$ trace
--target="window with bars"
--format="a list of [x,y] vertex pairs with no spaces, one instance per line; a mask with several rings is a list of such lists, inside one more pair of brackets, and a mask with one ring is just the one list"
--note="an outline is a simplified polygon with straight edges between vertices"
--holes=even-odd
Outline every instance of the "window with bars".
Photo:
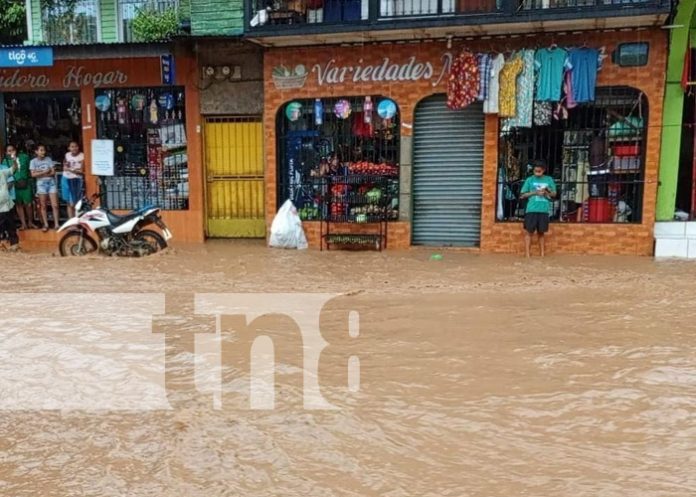
[[170,10],[177,10],[179,5],[178,0],[118,0],[120,31],[121,40],[125,42],[131,42],[136,41],[133,34],[133,22],[140,11],[154,11],[159,13],[163,13]]
[[499,142],[499,161],[496,215],[497,221],[521,221],[524,216],[526,201],[519,198],[524,180],[531,175],[532,165],[540,160],[546,163],[548,176],[553,178],[557,187],[557,197],[551,202],[551,221],[585,223],[640,223],[642,219],[643,192],[646,150],[648,101],[644,94],[638,90],[626,87],[601,87],[596,90],[595,101],[555,114],[546,125],[534,125],[530,128],[510,127],[501,119]]
[[350,204],[353,199],[362,196],[377,184],[384,185],[383,198],[390,198],[385,213],[388,220],[398,220],[400,140],[400,116],[395,103],[389,99],[379,96],[295,100],[283,105],[277,113],[277,132],[278,182],[277,201],[279,207],[287,199],[293,200],[303,220],[316,220],[322,216],[322,209],[326,209],[321,200],[327,178],[352,176],[352,186],[343,193],[346,198],[344,209],[346,215],[356,217],[362,213],[360,206]]
[[149,87],[151,88],[99,89],[95,91],[97,138],[114,141],[114,176],[104,177],[101,182],[102,205],[111,209],[130,210],[152,205],[168,210],[187,210],[189,205],[189,181],[185,105],[185,92],[183,87]]
[[44,41],[49,44],[61,44],[94,43],[98,41],[98,0],[42,0],[41,4],[42,10],[42,25]]

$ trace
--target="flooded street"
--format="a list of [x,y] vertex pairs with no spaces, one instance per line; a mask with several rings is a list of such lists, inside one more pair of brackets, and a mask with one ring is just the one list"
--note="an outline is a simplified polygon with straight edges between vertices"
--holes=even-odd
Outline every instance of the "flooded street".
[[[5,297],[0,327],[0,496],[366,497],[415,497],[688,497],[696,492],[696,352],[695,317],[696,264],[636,258],[594,257],[555,257],[527,262],[511,256],[484,256],[445,250],[443,260],[430,260],[431,250],[372,253],[267,250],[262,244],[211,242],[200,248],[185,247],[145,259],[92,258],[71,261],[44,254],[3,254]],[[216,331],[214,317],[193,315],[199,293],[277,293],[299,295],[293,306],[307,293],[336,294],[321,314],[321,331],[328,344],[320,359],[317,375],[322,394],[336,409],[304,409],[302,401],[302,343],[294,323],[279,314],[259,318],[259,330],[274,338],[277,363],[274,409],[249,409],[248,348],[232,335],[224,335],[220,359],[221,394],[193,379],[201,354],[193,337]],[[350,391],[348,370],[351,355],[360,360],[360,390]],[[351,312],[359,313],[359,336],[349,334]],[[130,348],[115,334],[137,337]],[[166,393],[156,387],[165,374]]]

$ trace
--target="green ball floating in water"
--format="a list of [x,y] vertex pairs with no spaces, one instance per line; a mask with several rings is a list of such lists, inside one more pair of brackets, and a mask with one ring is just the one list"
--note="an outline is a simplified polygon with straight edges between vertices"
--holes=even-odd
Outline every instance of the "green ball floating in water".
[[443,256],[440,254],[432,254],[430,258],[430,260],[436,261],[443,260]]

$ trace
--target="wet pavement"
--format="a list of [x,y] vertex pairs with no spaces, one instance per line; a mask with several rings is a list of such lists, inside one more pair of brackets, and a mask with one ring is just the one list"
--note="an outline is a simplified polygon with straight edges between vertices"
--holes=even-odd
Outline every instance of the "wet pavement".
[[[105,258],[63,259],[44,254],[0,254],[4,259],[4,307],[0,322],[0,496],[384,496],[687,497],[696,490],[696,348],[694,296],[696,265],[683,262],[656,262],[647,258],[593,257],[554,257],[525,261],[513,256],[486,256],[442,250],[443,260],[429,260],[434,250],[416,249],[405,252],[272,251],[255,242],[211,242],[202,247],[184,247],[144,259]],[[299,308],[316,292],[335,294],[321,314],[321,331],[328,343],[316,371],[321,394],[335,409],[304,409],[302,346],[295,324],[280,314],[260,318],[257,331],[273,337],[277,362],[274,409],[249,409],[248,344],[233,334],[224,336],[219,362],[223,388],[217,393],[192,373],[203,354],[192,337],[214,333],[215,319],[192,313],[199,293],[283,293],[290,307]],[[360,359],[360,389],[350,391],[348,366],[351,355]],[[359,334],[352,337],[348,331],[353,313],[359,314]]]

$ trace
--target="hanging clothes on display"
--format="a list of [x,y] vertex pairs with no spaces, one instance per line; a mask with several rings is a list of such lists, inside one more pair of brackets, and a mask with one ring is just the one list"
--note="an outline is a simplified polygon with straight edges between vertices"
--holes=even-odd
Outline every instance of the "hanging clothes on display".
[[455,110],[463,109],[477,100],[480,87],[480,78],[478,61],[476,55],[464,49],[455,60],[452,65],[448,82],[447,101],[448,108]]
[[553,102],[557,102],[561,100],[561,90],[564,72],[568,61],[568,53],[565,49],[554,47],[537,50],[535,57],[535,65],[538,70],[536,84],[536,100],[543,102],[548,101]]
[[584,204],[589,197],[589,187],[588,183],[589,163],[585,160],[580,160],[577,165],[576,184],[574,202],[577,204]]
[[534,90],[535,60],[535,54],[534,50],[523,50],[519,56],[523,64],[523,68],[517,79],[516,102],[516,114],[507,121],[505,127],[532,128]]
[[490,55],[486,54],[478,54],[477,56],[479,69],[480,81],[480,86],[477,101],[486,101],[489,91],[491,75],[491,71],[492,59]]
[[534,102],[533,119],[533,124],[536,126],[547,126],[551,125],[553,116],[553,103],[549,101],[545,101],[541,102],[537,101]]
[[500,74],[499,107],[499,113],[500,117],[514,117],[517,113],[517,79],[524,68],[524,62],[521,56],[517,55],[513,55],[505,64]]
[[503,54],[499,54],[492,58],[490,66],[490,71],[488,79],[488,93],[483,105],[483,112],[487,114],[497,114],[499,110],[499,79],[500,73],[506,63]]
[[572,71],[568,70],[566,73],[564,79],[564,95],[561,101],[557,105],[553,114],[554,119],[559,120],[567,120],[569,116],[569,111],[578,105],[573,98],[572,83]]
[[580,103],[593,102],[595,99],[595,93],[597,77],[600,65],[600,54],[597,49],[589,48],[575,48],[570,50],[568,58],[568,68],[572,70],[572,94],[575,102]]

